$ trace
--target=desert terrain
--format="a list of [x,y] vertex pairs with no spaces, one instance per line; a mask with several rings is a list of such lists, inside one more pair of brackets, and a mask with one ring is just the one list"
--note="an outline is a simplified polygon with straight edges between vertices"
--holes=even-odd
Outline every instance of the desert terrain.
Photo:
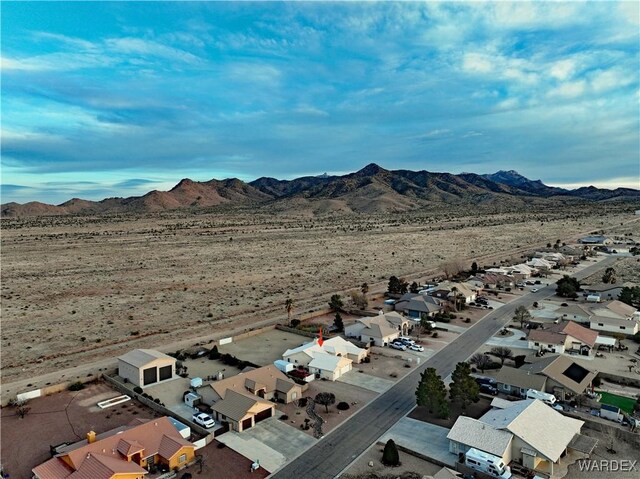
[[448,260],[478,261],[481,266],[515,257],[558,239],[568,242],[582,234],[595,231],[640,233],[640,228],[631,205],[602,204],[527,211],[480,213],[467,209],[437,209],[406,213],[365,215],[276,215],[264,210],[203,210],[199,212],[168,212],[133,215],[41,217],[2,219],[2,307],[1,362],[3,383],[117,355],[135,347],[156,347],[242,325],[248,326],[271,317],[285,318],[284,303],[289,295],[296,303],[294,316],[326,303],[331,294],[368,283],[373,291],[385,289],[389,275],[423,278],[439,275],[438,266]]

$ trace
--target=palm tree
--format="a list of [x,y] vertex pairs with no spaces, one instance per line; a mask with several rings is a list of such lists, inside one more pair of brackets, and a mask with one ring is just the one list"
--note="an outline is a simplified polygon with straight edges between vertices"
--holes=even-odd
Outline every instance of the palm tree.
[[285,301],[285,307],[288,317],[289,324],[291,324],[291,315],[294,307],[294,303],[293,299],[289,298]]

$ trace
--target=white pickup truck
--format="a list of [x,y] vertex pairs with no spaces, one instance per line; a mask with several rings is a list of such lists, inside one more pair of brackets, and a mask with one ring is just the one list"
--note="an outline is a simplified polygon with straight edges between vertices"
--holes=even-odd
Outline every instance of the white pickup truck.
[[195,423],[204,427],[208,429],[213,427],[215,424],[215,422],[211,416],[205,413],[198,413],[193,415],[192,419]]

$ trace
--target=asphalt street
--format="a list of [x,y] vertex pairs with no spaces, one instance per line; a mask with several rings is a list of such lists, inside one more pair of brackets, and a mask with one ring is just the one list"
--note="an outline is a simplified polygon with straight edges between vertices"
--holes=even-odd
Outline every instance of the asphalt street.
[[[492,312],[388,390],[323,438],[293,461],[275,473],[271,477],[279,479],[328,479],[336,477],[352,462],[402,417],[415,407],[415,393],[420,373],[430,367],[434,367],[443,379],[453,372],[457,363],[468,359],[476,350],[510,321],[516,308],[521,305],[529,307],[532,303],[553,295],[555,291],[555,283],[541,288],[536,292],[524,295]],[[611,256],[572,275],[580,280],[612,264],[617,257]]]

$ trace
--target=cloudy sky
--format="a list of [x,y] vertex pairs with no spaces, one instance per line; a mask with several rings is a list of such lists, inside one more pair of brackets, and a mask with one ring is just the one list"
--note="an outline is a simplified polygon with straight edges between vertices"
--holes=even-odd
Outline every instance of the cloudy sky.
[[251,180],[264,175],[280,178],[354,171],[373,161],[388,169],[486,173],[513,168],[528,177],[561,186],[640,187],[639,65],[639,2],[630,2],[508,3],[218,3],[62,2],[6,3],[2,4],[2,202],[38,200],[57,204],[75,196],[89,199],[140,194],[153,189],[168,189],[184,177],[200,180],[230,177]]

